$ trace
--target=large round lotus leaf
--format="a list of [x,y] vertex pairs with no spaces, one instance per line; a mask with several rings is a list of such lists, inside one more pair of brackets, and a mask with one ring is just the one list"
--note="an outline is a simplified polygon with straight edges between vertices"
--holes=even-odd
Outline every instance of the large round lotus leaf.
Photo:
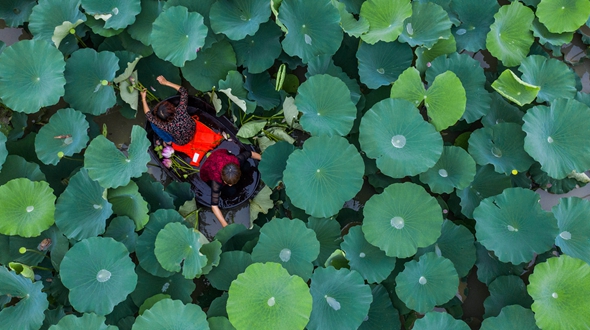
[[341,236],[341,231],[339,222],[329,218],[318,218],[310,217],[307,223],[307,227],[315,231],[316,237],[320,244],[320,251],[318,256],[313,265],[324,265],[327,259],[331,256],[333,252],[340,248]]
[[372,290],[373,299],[367,317],[365,317],[358,330],[371,330],[383,328],[384,325],[388,325],[389,329],[401,329],[401,323],[399,319],[399,312],[393,306],[387,290],[383,285],[376,285]]
[[541,23],[537,17],[534,18],[532,29],[535,37],[539,37],[539,43],[543,45],[548,43],[554,46],[561,46],[571,42],[573,38],[573,32],[553,33],[548,30],[545,25]]
[[260,162],[259,167],[262,179],[267,186],[274,189],[282,180],[287,161],[288,158],[295,149],[293,145],[284,141],[280,141],[268,147],[264,152],[264,156]]
[[543,0],[538,4],[536,14],[540,22],[544,24],[550,32],[556,33],[569,32],[573,32],[586,23],[590,14],[590,2],[583,0]]
[[414,103],[417,108],[423,102],[427,109],[428,115],[436,129],[440,131],[455,124],[462,116],[465,111],[466,103],[466,93],[460,79],[451,71],[447,71],[436,76],[432,82],[428,90],[425,89],[419,72],[415,67],[410,67],[402,73],[392,87],[391,92],[391,98],[398,99],[404,99]]
[[460,25],[452,28],[457,44],[459,50],[464,49],[472,52],[476,52],[482,49],[486,48],[486,35],[490,30],[490,26],[494,21],[493,15],[497,12],[500,6],[496,0],[482,0],[478,1],[464,0],[453,0],[452,4],[454,12],[456,12],[461,23]]
[[163,10],[164,5],[161,1],[147,0],[141,0],[141,12],[136,16],[136,20],[132,25],[127,28],[127,30],[131,37],[141,42],[146,46],[150,45],[150,37],[152,29],[152,25],[155,20]]
[[178,300],[165,299],[156,303],[137,318],[131,329],[135,330],[170,329],[203,330],[208,330],[209,328],[206,315],[199,306],[191,303],[185,305],[182,301]]
[[134,252],[138,235],[135,231],[136,227],[133,220],[126,216],[120,216],[111,220],[103,236],[112,238],[119,242],[123,243],[127,248],[129,252]]
[[357,110],[350,98],[346,97],[333,97],[336,96],[344,96],[350,94],[348,87],[338,78],[325,74],[311,76],[298,88],[298,94],[295,99],[295,104],[298,110],[303,113],[300,122],[303,128],[314,136],[325,135],[331,136],[335,135],[346,136],[350,131],[356,118]]
[[86,169],[82,168],[79,172],[72,176],[67,187],[57,200],[55,214],[55,221],[60,231],[69,238],[80,240],[102,234],[105,230],[106,220],[112,215],[112,205],[105,199],[106,190],[95,181],[89,178],[88,174]]
[[537,97],[537,102],[551,102],[555,99],[560,98],[573,98],[576,94],[576,74],[564,63],[558,60],[550,58],[546,58],[540,55],[531,55],[523,60],[518,70],[523,73],[521,79],[526,82],[540,87]]
[[515,170],[519,172],[526,172],[535,161],[524,151],[524,142],[525,134],[522,130],[520,125],[513,123],[500,123],[493,126],[481,128],[473,131],[469,139],[469,152],[477,164],[481,165],[492,164],[496,172],[501,173],[510,174]]
[[358,61],[358,72],[361,82],[373,89],[388,85],[397,80],[400,74],[412,64],[413,56],[411,48],[407,44],[403,44],[397,42],[379,42],[372,45],[367,43],[361,43],[356,54]]
[[82,113],[70,108],[61,109],[51,116],[48,123],[41,128],[35,138],[35,149],[38,159],[46,164],[56,165],[64,155],[69,156],[79,152],[86,147],[89,139],[88,134],[89,125]]
[[425,247],[435,243],[441,233],[442,217],[442,211],[437,201],[425,191],[422,187],[412,183],[395,183],[384,189],[382,194],[374,195],[366,202],[364,210],[364,218],[362,229],[368,242],[384,251],[388,256],[402,258],[409,257],[416,253],[418,247]]
[[[44,0],[34,7],[29,19],[29,29],[36,39],[42,39],[51,43],[57,28],[68,27],[67,32],[69,35],[69,29],[74,28],[86,20],[86,16],[79,10],[80,0]],[[58,47],[64,36],[55,43]]]
[[173,272],[178,272],[182,271],[183,276],[188,279],[191,279],[201,275],[203,266],[207,264],[207,257],[200,252],[201,244],[199,241],[199,234],[194,230],[181,223],[168,223],[156,236],[154,254],[164,269]]
[[278,19],[287,27],[288,31],[282,43],[284,52],[291,56],[299,56],[306,64],[313,56],[324,54],[331,55],[335,54],[341,44],[343,37],[343,31],[339,24],[340,20],[340,15],[338,10],[332,4],[330,0],[320,0],[312,2],[307,2],[299,0],[283,0],[281,4]]
[[6,146],[7,136],[0,132],[0,170],[1,170],[7,158],[8,154],[8,152],[6,148]]
[[545,263],[541,263],[535,266],[534,271],[529,278],[530,283],[527,288],[534,301],[531,308],[535,313],[536,323],[543,329],[584,329],[590,327],[590,315],[587,311],[588,307],[587,298],[590,293],[590,265],[581,260],[563,254],[558,258],[549,258]]
[[493,252],[489,251],[478,242],[475,242],[477,256],[477,260],[475,264],[477,268],[477,274],[478,280],[487,285],[489,285],[495,279],[503,275],[515,275],[519,276],[524,273],[527,263],[523,263],[518,265],[514,265],[509,263],[504,263],[499,261]]
[[486,198],[480,204],[473,212],[473,216],[476,221],[476,236],[478,241],[488,249],[493,251],[500,261],[516,264],[529,261],[537,254],[543,253],[551,248],[558,233],[556,220],[552,214],[542,210],[539,200],[540,196],[531,190],[520,188],[508,188],[498,195]]
[[500,60],[502,64],[509,67],[519,65],[522,60],[526,57],[534,40],[531,30],[530,30],[534,17],[532,10],[521,3],[522,2],[515,1],[508,5],[503,5],[494,16],[495,22],[491,25],[491,29],[486,38],[486,44],[487,48],[492,55]]
[[235,330],[235,328],[226,317],[217,316],[215,317],[209,317],[207,320],[209,324],[210,330]]
[[471,123],[479,119],[490,111],[490,104],[491,100],[490,95],[485,89],[486,79],[483,69],[478,61],[465,54],[453,53],[447,56],[441,56],[431,62],[431,67],[426,70],[426,80],[431,86],[438,76],[447,71],[452,71],[460,80],[465,91],[466,97],[466,107],[462,117],[466,122]]
[[362,3],[360,11],[360,17],[365,19],[370,23],[369,31],[361,36],[363,41],[370,44],[374,44],[380,41],[388,42],[392,42],[396,40],[402,32],[404,20],[412,15],[412,7],[409,0],[370,0]]
[[451,261],[443,257],[439,257],[434,253],[427,253],[420,257],[418,261],[413,260],[406,263],[403,271],[397,275],[395,280],[397,284],[395,291],[401,300],[405,303],[407,307],[415,310],[420,313],[425,313],[431,311],[435,306],[443,304],[452,299],[457,291],[459,280],[457,273]]
[[493,166],[487,165],[478,168],[475,176],[471,184],[463,190],[457,190],[457,196],[460,197],[461,213],[467,217],[472,218],[473,216],[473,211],[480,203],[484,198],[499,194],[506,188],[512,187],[511,180],[509,176],[495,172]]
[[340,66],[336,66],[332,60],[332,56],[324,55],[319,55],[312,59],[308,63],[307,71],[305,76],[308,78],[314,75],[319,74],[327,74],[338,78],[344,82],[350,91],[351,99],[353,103],[358,104],[361,97],[361,93],[360,88],[358,81],[349,77],[347,73],[344,72]]
[[145,86],[157,97],[161,99],[165,99],[171,95],[172,90],[168,87],[160,85],[156,80],[159,75],[163,75],[169,81],[180,85],[182,82],[178,68],[172,64],[159,58],[154,54],[152,55],[141,59],[136,67],[138,74],[139,81]]
[[55,202],[56,198],[48,183],[43,181],[39,182],[34,182],[26,178],[18,178],[10,181],[0,187],[0,196],[3,196],[0,200],[0,233],[6,235],[16,235],[24,237],[34,237],[39,236],[42,232],[50,227],[54,222]]
[[509,69],[505,69],[502,73],[492,84],[492,88],[509,100],[521,106],[528,104],[534,101],[540,90],[541,87],[524,82]]
[[237,64],[245,66],[249,72],[254,74],[263,72],[272,66],[281,53],[282,48],[279,39],[283,35],[276,22],[270,21],[261,25],[257,32],[252,36],[247,36],[241,40],[231,42],[236,54],[237,60]]
[[307,281],[311,275],[313,268],[312,262],[316,259],[319,253],[320,245],[312,229],[308,229],[302,221],[298,219],[279,218],[281,219],[274,219],[261,228],[259,240],[252,252],[252,260],[255,262],[275,262],[281,264],[290,274],[299,276]]
[[356,148],[348,143],[344,138],[337,136],[322,136],[318,137],[312,137],[306,140],[302,150],[296,150],[289,156],[283,178],[287,194],[295,206],[304,209],[306,213],[316,217],[328,217],[338,213],[344,203],[356,195],[363,185],[364,163]]
[[141,126],[134,125],[131,132],[131,142],[127,151],[127,156],[120,151],[113,143],[103,136],[99,135],[91,141],[85,153],[84,163],[84,167],[88,169],[89,176],[100,183],[104,188],[115,188],[121,186],[127,185],[132,177],[139,177],[142,173],[147,171],[147,163],[151,160],[150,155],[146,152],[150,145],[150,143],[146,136],[145,130]]
[[195,12],[189,12],[184,6],[175,6],[169,8],[162,12],[154,22],[152,26],[152,32],[150,37],[150,41],[156,55],[160,58],[170,62],[178,67],[183,67],[186,61],[194,60],[197,56],[197,53],[204,44],[208,29],[204,24],[202,15]]
[[350,269],[358,272],[366,280],[370,283],[379,283],[388,277],[395,267],[396,259],[392,257],[388,257],[385,252],[367,242],[360,226],[353,226],[349,231],[341,245],[342,249],[345,253],[345,257],[349,260]]
[[190,84],[198,90],[207,91],[218,85],[219,80],[225,79],[229,71],[235,71],[237,67],[236,62],[236,55],[229,41],[224,39],[214,44],[209,48],[199,51],[198,57],[194,60],[186,63],[182,70],[184,77],[188,80]]
[[590,168],[590,146],[586,143],[590,138],[590,133],[585,124],[590,118],[590,109],[585,105],[573,99],[557,99],[549,106],[537,106],[527,111],[523,119],[525,123],[522,128],[526,133],[524,148],[531,156],[541,164],[541,169],[551,177],[557,179],[563,179],[573,171],[581,173]]
[[81,241],[74,245],[66,254],[60,265],[61,280],[69,290],[69,301],[78,312],[93,312],[100,315],[105,315],[111,313],[116,305],[121,302],[135,289],[137,282],[137,276],[134,270],[134,265],[125,246],[111,238],[93,237]]
[[116,98],[113,86],[108,84],[115,78],[115,74],[119,68],[118,59],[114,53],[106,51],[98,52],[90,48],[86,48],[78,50],[71,55],[66,64],[65,76],[66,80],[64,100],[73,108],[89,114],[98,115],[103,114],[116,103]]
[[35,0],[5,0],[0,3],[0,18],[4,20],[7,26],[15,28],[18,27],[28,20],[29,16],[32,12],[32,8],[37,4]]
[[317,268],[314,273],[311,279],[310,291],[313,298],[313,307],[309,323],[306,328],[310,330],[325,329],[357,329],[368,314],[373,297],[370,288],[359,273],[344,268],[337,270],[331,266],[327,268]]
[[186,304],[192,302],[191,294],[195,291],[196,286],[192,279],[185,279],[181,274],[177,273],[168,277],[160,277],[154,276],[148,273],[141,267],[137,267],[136,272],[138,276],[138,280],[136,289],[130,295],[135,305],[140,306],[149,298],[157,294],[164,294],[169,295],[172,299],[176,299],[180,300]]
[[369,158],[377,159],[377,167],[385,174],[394,178],[400,178],[410,175],[415,175],[425,171],[436,164],[442,152],[442,139],[440,135],[432,125],[424,121],[417,108],[408,101],[400,99],[385,99],[374,105],[362,118],[359,129],[360,133],[359,139],[362,149]]
[[429,330],[433,329],[442,330],[469,330],[470,328],[465,322],[456,319],[452,316],[446,312],[437,312],[433,311],[427,313],[421,318],[416,320],[412,329],[415,330]]
[[277,107],[281,102],[281,97],[275,86],[271,81],[271,78],[269,72],[263,72],[259,74],[251,74],[247,71],[243,71],[245,79],[244,86],[248,91],[248,98],[256,102],[258,106],[263,108],[265,110],[271,110]]
[[[44,286],[42,281],[33,282],[29,279],[15,273],[0,265],[0,296],[9,295],[12,299],[19,298],[16,304],[10,304],[10,306],[4,306],[0,313],[0,318],[4,326],[8,326],[12,328],[27,329],[39,329],[43,323],[45,317],[44,312],[49,306],[46,293],[42,292]],[[2,304],[9,303],[3,301]]]
[[108,189],[107,199],[112,205],[113,212],[119,216],[127,216],[135,222],[137,231],[138,230],[142,229],[148,221],[148,205],[139,192],[137,184],[131,180],[126,186],[122,186],[115,189]]
[[49,327],[50,330],[61,330],[82,329],[105,330],[116,330],[120,328],[111,325],[107,326],[105,323],[106,317],[92,313],[84,313],[81,317],[71,314],[64,317],[60,319],[58,323]]
[[519,276],[513,275],[509,275],[505,276],[500,276],[493,281],[488,287],[491,295],[485,299],[484,303],[485,311],[484,318],[493,317],[498,316],[503,308],[510,305],[519,305],[525,308],[530,308],[533,299],[528,295],[525,283],[523,281]]
[[430,49],[439,39],[448,39],[451,35],[451,29],[452,24],[447,13],[442,7],[437,4],[430,2],[423,3],[419,2],[412,2],[412,15],[403,22],[404,27],[398,41],[409,43],[408,44],[413,47],[418,46],[423,46]]
[[472,157],[462,148],[453,146],[445,146],[441,155],[436,164],[425,172],[420,174],[420,181],[429,185],[430,189],[436,193],[451,193],[455,188],[462,189],[468,187],[475,177],[476,165]]
[[239,274],[243,273],[248,266],[252,264],[252,259],[250,254],[242,251],[229,251],[221,253],[221,259],[218,265],[211,270],[206,276],[213,287],[219,290],[229,290],[232,281],[236,279]]
[[64,86],[67,82],[64,78],[64,69],[66,65],[63,58],[63,54],[52,45],[42,40],[22,40],[7,48],[0,54],[0,97],[5,105],[14,111],[28,113],[35,113],[42,107],[54,105],[64,94]]
[[135,22],[137,16],[141,10],[141,0],[81,0],[81,4],[87,14],[93,15],[95,19],[104,21],[104,28],[109,29],[121,29],[126,27]]
[[232,40],[239,40],[243,39],[247,36],[253,36],[258,30],[260,25],[268,21],[271,13],[270,7],[267,0],[256,0],[252,1],[240,0],[224,0],[217,1],[211,6],[210,13],[211,27],[216,34],[222,33]]
[[504,98],[498,93],[491,93],[491,102],[489,111],[483,117],[481,121],[484,127],[489,127],[495,125],[499,123],[510,122],[518,124],[522,126],[523,122],[522,118],[525,114],[519,108],[511,104]]
[[559,234],[555,240],[555,244],[560,247],[561,251],[568,255],[585,261],[590,264],[590,222],[587,220],[590,213],[590,203],[588,200],[572,197],[560,199],[558,204],[551,209],[558,222]]
[[40,169],[39,165],[32,162],[28,162],[23,158],[19,156],[15,155],[8,155],[6,159],[0,172],[0,185],[3,185],[9,181],[13,179],[20,178],[27,178],[32,181],[46,181],[46,177]]
[[[535,316],[531,310],[518,305],[505,306],[498,316],[484,319],[481,325],[481,330],[509,329],[520,330],[539,330],[535,322]],[[561,326],[555,329],[567,329]]]
[[251,265],[233,281],[229,290],[229,297],[227,303],[227,312],[229,320],[237,330],[245,330],[256,329],[267,330],[282,329],[286,330],[293,329],[303,329],[308,322],[312,307],[312,298],[306,283],[298,276],[290,275],[280,264],[270,262],[265,264],[257,263]]

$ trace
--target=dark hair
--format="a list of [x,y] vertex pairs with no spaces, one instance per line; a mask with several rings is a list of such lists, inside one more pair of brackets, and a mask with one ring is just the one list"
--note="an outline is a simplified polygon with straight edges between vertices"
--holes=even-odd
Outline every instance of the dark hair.
[[241,171],[239,167],[239,166],[234,163],[230,163],[225,165],[222,169],[222,173],[221,175],[224,182],[229,185],[233,185],[237,183],[239,180],[241,175]]
[[175,106],[171,103],[167,101],[162,101],[154,108],[153,113],[155,115],[164,121],[169,121],[173,116],[176,110]]

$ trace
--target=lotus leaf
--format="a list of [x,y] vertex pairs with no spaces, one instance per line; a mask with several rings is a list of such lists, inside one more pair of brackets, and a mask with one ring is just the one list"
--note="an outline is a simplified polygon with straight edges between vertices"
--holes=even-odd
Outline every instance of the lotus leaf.
[[[17,325],[23,329],[36,329],[40,328],[45,317],[44,310],[48,308],[49,304],[47,300],[46,293],[42,292],[43,284],[40,280],[34,283],[31,280],[19,275],[12,271],[10,271],[3,266],[0,266],[0,296],[7,295],[20,299],[16,304],[4,307],[0,312],[0,317],[4,325],[8,325],[13,327]],[[1,302],[4,305],[8,302]]]
[[[148,0],[141,0],[141,12],[137,15],[134,23],[127,28],[127,30],[132,37],[147,46],[151,45],[150,44],[150,37],[153,23],[155,20],[163,10],[163,6],[162,2],[158,1]],[[168,5],[168,2],[164,3]]]
[[179,300],[187,304],[192,302],[191,294],[195,291],[196,286],[192,279],[186,279],[179,273],[177,273],[168,277],[160,277],[154,276],[148,273],[141,267],[137,267],[136,272],[138,276],[137,286],[130,296],[134,304],[139,306],[143,305],[146,300],[154,295],[161,294],[169,295],[173,299]]
[[223,40],[215,43],[209,48],[199,51],[198,57],[194,60],[187,62],[182,69],[182,73],[192,86],[201,91],[208,91],[218,85],[219,80],[226,78],[228,72],[237,70],[236,59],[236,55],[229,41]]
[[332,4],[337,8],[340,14],[341,18],[341,25],[343,30],[350,36],[358,38],[369,30],[370,25],[368,20],[361,16],[358,20],[350,13],[346,9],[346,5],[343,3],[336,0],[331,0]]
[[420,174],[420,181],[428,184],[431,190],[436,193],[451,193],[455,188],[460,189],[465,189],[472,183],[475,176],[476,166],[475,162],[471,156],[463,148],[452,146],[445,146],[441,155],[436,164],[425,172]]
[[541,164],[541,169],[551,177],[557,179],[563,179],[573,171],[581,173],[590,168],[590,146],[584,143],[590,138],[590,131],[586,129],[584,122],[590,119],[590,109],[585,105],[573,99],[557,99],[549,106],[536,106],[527,111],[523,119],[525,123],[522,128],[526,133],[524,148],[531,156]]
[[0,170],[1,170],[3,165],[7,159],[8,153],[8,149],[7,151],[6,146],[7,136],[2,133],[0,133]]
[[345,257],[349,260],[350,269],[358,272],[370,283],[379,283],[386,279],[393,270],[396,263],[396,259],[392,257],[388,257],[385,252],[367,242],[360,226],[356,226],[349,229],[349,233],[344,237],[344,241],[341,245],[342,249],[345,253]]
[[399,40],[408,44],[413,47],[418,46],[423,46],[430,49],[439,39],[448,39],[451,35],[451,29],[452,24],[447,13],[442,7],[437,4],[430,2],[423,3],[419,2],[412,2],[412,15],[404,21],[401,35],[399,36]]
[[485,311],[484,318],[493,317],[498,316],[503,308],[510,305],[519,305],[528,309],[532,303],[532,298],[527,294],[526,285],[520,277],[513,275],[509,275],[505,276],[498,276],[489,286],[490,296],[485,299],[484,303]]
[[480,330],[506,329],[539,330],[535,322],[535,318],[531,310],[518,305],[512,305],[504,307],[497,317],[492,317],[488,318],[483,321]]
[[294,146],[284,141],[279,141],[265,150],[263,159],[260,161],[259,168],[262,179],[265,183],[265,184],[271,188],[275,188],[282,180],[283,176],[283,172],[286,166],[286,163],[289,156],[294,150]]
[[361,275],[355,271],[344,268],[337,270],[331,266],[326,268],[316,268],[311,279],[310,292],[313,298],[313,307],[307,329],[311,330],[322,329],[357,329],[368,314],[371,303],[373,299],[371,289],[364,281]]
[[575,85],[575,73],[564,63],[555,59],[548,58],[538,55],[531,55],[523,60],[518,70],[522,73],[522,80],[532,85],[541,87],[536,97],[538,102],[547,102],[551,103],[554,99],[561,98],[573,98],[577,91]]
[[553,215],[542,210],[539,202],[540,196],[533,191],[521,188],[507,188],[501,194],[484,199],[473,212],[473,216],[476,221],[476,236],[479,242],[488,249],[493,251],[500,261],[507,262],[514,264],[530,261],[535,253],[540,254],[551,248],[558,233],[556,220]]
[[536,14],[540,22],[544,24],[550,32],[556,33],[569,32],[573,32],[586,23],[590,14],[590,3],[583,0],[543,0],[538,4]]
[[53,42],[54,34],[57,27],[69,27],[64,32],[58,42],[54,42],[58,48],[62,39],[69,34],[69,30],[77,26],[86,20],[86,16],[80,10],[80,0],[42,0],[38,5],[34,7],[29,18],[29,29],[36,39],[42,39],[48,42]]
[[530,27],[531,27],[534,17],[532,10],[521,3],[521,2],[515,1],[508,5],[502,6],[494,16],[495,21],[491,26],[486,38],[486,44],[487,48],[492,55],[500,60],[504,65],[509,67],[519,65],[522,60],[526,57],[534,40]]
[[247,267],[244,273],[240,274],[232,283],[229,290],[229,297],[227,301],[227,312],[229,320],[237,330],[261,329],[282,329],[287,330],[304,328],[308,323],[312,309],[312,298],[306,283],[298,276],[289,274],[280,264],[269,262],[267,263],[256,263]]
[[121,34],[126,30],[122,28],[120,29],[115,29],[105,28],[106,22],[100,19],[93,16],[87,16],[87,19],[85,23],[86,26],[90,27],[93,33],[107,38]]
[[452,316],[446,312],[437,312],[433,311],[427,313],[421,318],[416,320],[413,327],[413,330],[427,330],[431,329],[444,330],[469,330],[470,328],[465,322],[456,319]]
[[318,55],[311,60],[308,64],[308,69],[306,73],[306,78],[319,74],[327,74],[331,76],[336,77],[343,81],[346,85],[349,88],[352,102],[356,104],[358,103],[361,97],[361,93],[359,84],[356,80],[352,79],[343,71],[341,67],[337,66],[333,63],[332,57],[327,55]]
[[15,28],[23,24],[29,17],[32,11],[32,9],[36,4],[36,0],[5,0],[0,5],[0,18],[4,20],[8,26]]
[[430,48],[423,47],[419,47],[415,49],[416,61],[415,67],[421,72],[426,71],[427,67],[431,67],[431,62],[436,58],[442,55],[451,54],[455,53],[457,51],[457,47],[455,39],[452,34],[449,39],[441,39],[434,45]]
[[119,216],[111,220],[103,236],[112,238],[119,242],[123,243],[127,248],[130,253],[135,251],[136,243],[138,235],[135,231],[136,226],[132,219],[126,216]]
[[[28,162],[23,158],[19,156],[15,155],[8,155],[6,159],[0,172],[0,185],[3,185],[9,181],[13,179],[20,178],[27,178],[32,181],[46,181],[46,177],[40,169],[39,165],[35,163]],[[0,135],[0,139],[2,138]]]
[[385,324],[389,325],[393,329],[401,328],[401,324],[399,318],[399,314],[398,310],[394,308],[386,288],[382,285],[376,285],[372,290],[373,299],[367,316],[359,328],[359,330],[370,330],[378,328]]
[[84,115],[80,112],[70,108],[58,110],[50,119],[48,124],[44,125],[39,131],[35,139],[35,150],[39,159],[44,163],[54,165],[58,163],[63,156],[71,156],[85,148],[89,139],[87,131],[89,127]]
[[558,204],[551,209],[558,221],[559,233],[555,240],[555,244],[566,254],[585,261],[590,264],[590,224],[587,220],[587,215],[590,214],[590,204],[587,200],[574,197],[569,197],[560,199]]
[[139,192],[143,198],[148,204],[150,210],[154,211],[158,209],[175,209],[173,197],[168,194],[164,189],[164,187],[161,182],[154,180],[153,176],[148,173],[143,173],[141,177],[135,180],[138,187]]
[[483,0],[479,1],[463,0],[453,0],[452,5],[459,18],[461,25],[452,28],[453,33],[457,42],[457,48],[473,52],[486,48],[486,36],[490,31],[490,26],[494,21],[494,15],[500,7],[497,1],[493,0]]
[[369,31],[360,37],[363,41],[370,44],[374,44],[380,41],[389,42],[394,42],[402,32],[404,20],[412,15],[412,6],[409,0],[369,0],[362,3],[360,10],[360,17],[366,19],[369,23]]
[[315,231],[316,237],[320,244],[320,252],[316,260],[314,261],[314,265],[323,265],[334,251],[340,248],[340,242],[342,241],[340,231],[340,224],[335,220],[328,218],[318,218],[310,217],[307,223],[307,227]]
[[484,127],[489,127],[501,123],[508,122],[515,123],[521,125],[524,123],[522,119],[524,113],[517,107],[511,104],[498,93],[495,92],[490,94],[491,96],[491,102],[489,111],[485,115],[481,120]]
[[95,19],[104,21],[104,28],[109,29],[121,29],[126,27],[135,22],[137,14],[139,14],[141,10],[141,0],[81,0],[81,4],[87,14],[93,15]]
[[235,328],[226,317],[209,317],[207,320],[209,324],[210,330],[235,330]]
[[397,275],[396,280],[397,285],[395,291],[401,300],[410,308],[422,313],[426,313],[430,311],[437,305],[441,305],[452,299],[456,292],[459,284],[459,279],[456,271],[451,261],[443,257],[438,256],[434,253],[427,253],[420,257],[418,261],[410,261],[406,263],[403,271]]
[[484,198],[499,194],[505,189],[512,186],[510,177],[506,175],[495,172],[492,165],[487,165],[477,168],[475,177],[469,186],[464,189],[457,191],[457,195],[461,200],[460,204],[462,213],[469,218],[473,218],[473,211],[480,203]]
[[185,278],[190,279],[194,278],[202,274],[202,268],[207,262],[207,257],[200,252],[201,244],[199,241],[199,236],[197,232],[180,223],[168,223],[156,236],[154,254],[164,269],[174,272],[180,272],[182,267],[182,273]]
[[378,42],[374,44],[361,43],[356,54],[358,61],[358,72],[361,82],[367,85],[367,87],[375,89],[381,86],[389,85],[398,79],[399,75],[411,65],[413,58],[411,48],[407,45],[396,42]]
[[527,264],[523,263],[518,265],[512,265],[514,264],[500,262],[493,252],[489,251],[478,242],[475,242],[477,256],[477,260],[475,264],[477,268],[477,276],[480,281],[488,285],[501,275],[515,275],[520,276],[524,271]]
[[250,73],[261,73],[270,68],[281,53],[281,45],[279,40],[282,35],[280,28],[274,22],[271,21],[261,24],[257,32],[252,36],[246,36],[244,39],[231,42],[236,54],[237,61],[237,65],[246,67]]
[[252,1],[236,0],[224,0],[217,1],[211,6],[210,11],[211,27],[215,33],[222,33],[232,40],[241,40],[248,36],[254,35],[258,30],[260,25],[268,21],[271,11],[267,1],[261,0]]
[[567,43],[571,42],[573,38],[573,32],[555,33],[550,32],[545,25],[541,23],[537,17],[535,17],[532,28],[533,30],[534,36],[539,38],[539,43],[543,45],[548,43],[555,46],[560,46]]
[[306,213],[316,217],[327,217],[336,214],[345,202],[355,196],[363,184],[362,176],[364,172],[364,164],[361,157],[355,147],[349,144],[344,138],[337,136],[320,136],[307,139],[302,150],[296,150],[289,156],[283,178],[287,194],[295,206],[305,209]]
[[59,330],[82,329],[105,330],[116,330],[119,328],[115,326],[107,326],[105,323],[106,317],[92,313],[85,313],[78,317],[75,315],[70,314],[61,318],[57,324],[48,328],[51,330]]
[[63,54],[48,42],[41,40],[22,40],[5,49],[0,55],[0,97],[5,105],[15,111],[27,113],[35,113],[42,107],[54,105],[64,94],[64,86],[67,82],[64,78],[64,70],[66,65],[63,59]]
[[263,72],[259,74],[251,74],[247,71],[244,71],[245,82],[244,86],[248,91],[248,98],[256,102],[258,106],[259,106],[265,110],[270,110],[280,105],[281,99],[279,92],[275,89],[275,85],[271,83],[269,72]]
[[249,253],[241,251],[229,251],[221,253],[221,258],[219,264],[210,271],[206,276],[212,286],[219,290],[229,290],[232,281],[236,279],[239,274],[243,273],[248,266],[252,263],[252,259]]
[[206,315],[198,305],[192,304],[185,304],[178,300],[164,299],[155,304],[138,317],[133,325],[133,330],[150,330],[155,328],[164,329],[209,329]]

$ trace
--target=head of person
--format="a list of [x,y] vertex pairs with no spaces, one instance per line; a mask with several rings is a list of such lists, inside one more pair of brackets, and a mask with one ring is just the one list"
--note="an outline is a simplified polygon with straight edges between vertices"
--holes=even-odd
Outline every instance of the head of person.
[[224,183],[230,186],[234,185],[235,184],[239,181],[241,175],[241,171],[239,167],[239,166],[234,163],[229,163],[222,168],[222,174],[221,172],[222,179]]
[[171,103],[167,101],[163,101],[156,105],[156,106],[153,111],[153,114],[157,116],[160,120],[164,121],[168,121],[172,119],[174,115],[176,109],[174,105]]

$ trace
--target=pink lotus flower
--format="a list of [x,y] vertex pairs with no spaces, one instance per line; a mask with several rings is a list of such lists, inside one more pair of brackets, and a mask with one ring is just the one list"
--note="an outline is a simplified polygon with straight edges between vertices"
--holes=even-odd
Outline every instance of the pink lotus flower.
[[162,152],[162,156],[166,158],[170,158],[174,153],[174,149],[170,146],[167,146],[163,148]]
[[167,168],[170,168],[172,165],[172,161],[168,158],[166,158],[162,160],[163,165]]

